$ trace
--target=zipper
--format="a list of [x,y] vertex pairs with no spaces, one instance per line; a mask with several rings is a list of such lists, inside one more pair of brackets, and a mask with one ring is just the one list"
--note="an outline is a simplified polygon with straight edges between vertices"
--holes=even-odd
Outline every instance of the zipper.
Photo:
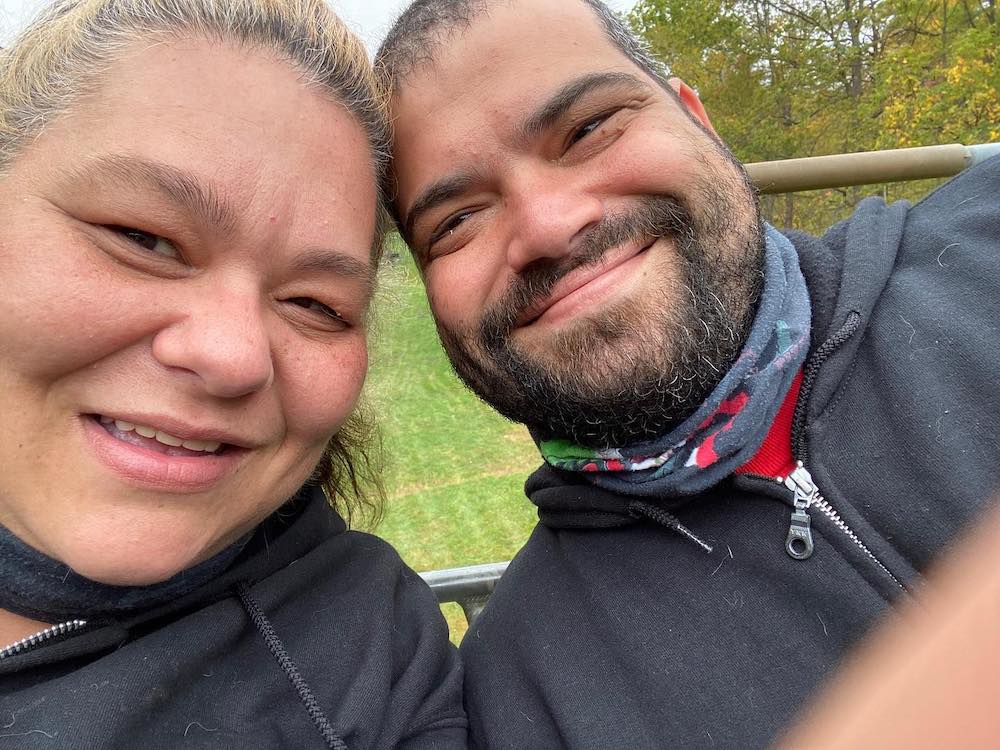
[[[809,471],[805,468],[803,460],[797,460],[795,469],[786,477],[776,477],[777,482],[793,492],[793,507],[785,547],[787,554],[795,560],[805,560],[811,557],[814,551],[809,510],[814,508],[825,516],[875,563],[901,589],[906,590],[902,584],[859,538],[821,494]],[[803,377],[798,400],[793,413],[792,426],[792,454],[807,459],[809,446],[805,438],[805,425],[809,398],[822,365],[848,340],[858,331],[862,321],[861,315],[852,309],[847,315],[844,323],[812,353],[803,369]],[[775,478],[765,477],[773,482]]]
[[813,554],[814,546],[811,531],[811,519],[807,510],[818,499],[823,500],[809,473],[799,460],[795,469],[786,477],[777,477],[777,481],[793,492],[793,509],[788,533],[786,537],[785,549],[788,555],[797,560],[806,560]]
[[840,516],[838,512],[823,498],[809,471],[804,466],[802,461],[798,461],[794,470],[786,477],[778,477],[777,481],[793,492],[793,508],[785,548],[788,555],[797,560],[807,560],[813,553],[814,548],[811,530],[811,518],[808,511],[814,509],[822,513],[881,569],[888,575],[899,588],[905,590],[902,584],[859,538]]
[[87,625],[87,620],[75,619],[48,627],[29,636],[12,643],[0,650],[0,660],[4,659],[33,650],[61,636],[77,632]]
[[803,369],[803,375],[798,402],[793,412],[792,431],[792,454],[807,462],[809,457],[809,447],[805,437],[805,425],[809,398],[823,364],[848,340],[857,332],[861,323],[861,315],[855,311],[849,311],[844,324],[816,349],[808,359]]

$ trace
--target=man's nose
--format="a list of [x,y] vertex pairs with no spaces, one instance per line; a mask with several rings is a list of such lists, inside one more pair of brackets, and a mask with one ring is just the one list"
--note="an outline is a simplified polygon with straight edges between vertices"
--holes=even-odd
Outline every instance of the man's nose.
[[511,238],[507,250],[507,263],[516,274],[540,259],[556,259],[573,255],[588,230],[603,218],[604,208],[600,198],[584,190],[561,169],[553,168],[522,175],[511,199],[513,205]]
[[205,392],[218,398],[238,398],[266,389],[274,380],[274,364],[270,338],[268,334],[262,297],[259,291],[216,288],[193,296],[185,315],[157,333],[153,340],[153,356],[164,366],[186,371],[197,378]]

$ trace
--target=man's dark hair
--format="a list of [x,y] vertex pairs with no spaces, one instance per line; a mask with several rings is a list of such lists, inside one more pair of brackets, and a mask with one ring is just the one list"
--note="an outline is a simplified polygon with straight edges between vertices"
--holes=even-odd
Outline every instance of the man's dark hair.
[[[437,51],[452,35],[468,28],[476,18],[504,0],[415,0],[399,17],[380,46],[376,56],[376,62],[394,90],[412,72],[423,65],[432,62]],[[623,21],[600,0],[579,0],[592,9],[610,42],[635,64],[672,93],[672,89],[667,84],[666,67],[652,56],[646,43],[635,35]]]

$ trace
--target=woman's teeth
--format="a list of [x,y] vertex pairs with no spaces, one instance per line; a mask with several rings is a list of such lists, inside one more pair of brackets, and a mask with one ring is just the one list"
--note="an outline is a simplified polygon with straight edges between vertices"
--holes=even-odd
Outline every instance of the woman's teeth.
[[135,424],[121,420],[116,420],[109,417],[101,416],[99,421],[104,424],[114,423],[115,427],[122,432],[134,431],[142,437],[154,439],[158,442],[170,447],[182,447],[188,450],[215,453],[221,446],[220,441],[200,440],[185,440],[158,429],[143,425]]

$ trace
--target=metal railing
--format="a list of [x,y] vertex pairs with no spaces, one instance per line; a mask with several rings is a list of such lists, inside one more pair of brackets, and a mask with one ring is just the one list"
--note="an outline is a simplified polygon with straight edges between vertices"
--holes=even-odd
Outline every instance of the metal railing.
[[502,574],[508,566],[508,562],[501,562],[426,572],[420,574],[429,585],[441,603],[456,602],[461,606],[470,625],[482,610],[493,591]]
[[[750,178],[761,194],[772,194],[881,183],[949,177],[1000,153],[1000,142],[968,146],[956,144],[801,158],[744,164]],[[420,573],[442,603],[455,602],[461,606],[470,625],[482,610],[508,564],[500,562]]]
[[762,194],[785,193],[820,189],[933,178],[950,177],[995,155],[1000,153],[1000,142],[968,146],[955,144],[790,159],[746,164],[746,169],[751,180]]

